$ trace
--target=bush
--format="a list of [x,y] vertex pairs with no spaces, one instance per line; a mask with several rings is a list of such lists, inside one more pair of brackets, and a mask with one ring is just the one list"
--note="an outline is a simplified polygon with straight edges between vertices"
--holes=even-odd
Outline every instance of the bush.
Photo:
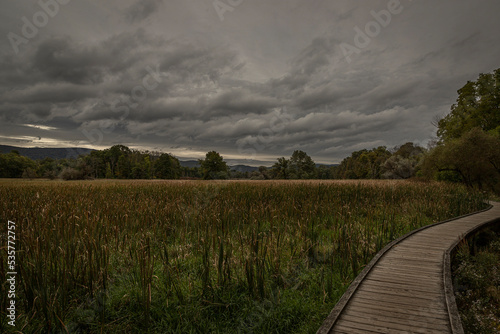
[[86,179],[85,174],[85,173],[76,169],[70,167],[66,167],[61,173],[60,176],[63,180],[82,180]]
[[23,171],[22,178],[27,179],[32,179],[37,177],[37,175],[36,171],[32,168],[28,167]]
[[500,326],[500,234],[492,231],[487,231],[481,233],[468,242],[463,243],[456,254],[452,264],[454,287],[456,300],[465,333],[472,333],[476,334],[489,333],[498,333]]

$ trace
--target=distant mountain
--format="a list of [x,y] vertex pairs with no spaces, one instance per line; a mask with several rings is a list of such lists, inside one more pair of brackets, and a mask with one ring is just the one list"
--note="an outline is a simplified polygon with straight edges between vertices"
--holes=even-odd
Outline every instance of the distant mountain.
[[245,172],[251,172],[256,171],[260,168],[257,167],[245,165],[233,165],[235,166],[230,166],[230,168],[232,171]]
[[0,153],[9,153],[13,150],[17,150],[20,154],[34,160],[40,160],[46,158],[58,159],[69,158],[76,158],[80,155],[86,155],[93,151],[92,149],[82,148],[41,148],[37,147],[33,148],[27,148],[10,146],[4,145],[0,145]]
[[198,161],[196,160],[191,160],[183,161],[181,160],[179,161],[181,166],[184,167],[192,168],[196,167],[200,167],[200,165]]
[[[230,168],[232,171],[247,172],[252,172],[258,170],[258,167],[250,166],[241,164],[235,165],[230,165],[228,164]],[[196,167],[200,167],[199,161],[195,160],[188,160],[184,161],[180,160],[180,165],[183,167],[193,168]]]
[[340,165],[338,164],[316,164],[316,168],[321,167],[319,166],[331,167],[335,167]]

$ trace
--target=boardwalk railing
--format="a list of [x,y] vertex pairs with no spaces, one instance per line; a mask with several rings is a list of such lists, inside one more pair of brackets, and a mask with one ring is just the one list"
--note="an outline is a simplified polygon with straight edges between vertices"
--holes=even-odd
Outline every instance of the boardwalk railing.
[[500,220],[500,203],[494,203],[488,209],[431,225],[415,230],[389,244],[377,254],[352,283],[319,329],[316,334],[337,333],[463,333],[461,324],[455,302],[450,269],[450,253],[464,238],[484,226]]

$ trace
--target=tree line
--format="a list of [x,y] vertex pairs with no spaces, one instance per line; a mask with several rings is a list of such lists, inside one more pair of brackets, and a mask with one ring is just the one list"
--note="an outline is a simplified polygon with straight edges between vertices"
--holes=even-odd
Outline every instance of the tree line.
[[77,158],[59,159],[46,158],[35,161],[21,155],[15,150],[7,154],[0,154],[0,177],[5,178],[47,178],[51,179],[60,178],[68,180],[109,178],[107,179],[150,179],[154,178],[167,179],[174,179],[184,176],[196,176],[196,170],[186,170],[181,167],[178,159],[171,155],[158,152],[140,151],[131,149],[123,145],[115,145],[108,149],[94,151],[86,155],[81,155]]
[[289,158],[279,157],[272,167],[261,166],[254,172],[244,172],[231,170],[220,154],[215,151],[208,152],[204,159],[199,159],[199,167],[182,167],[178,158],[166,153],[134,150],[122,145],[116,145],[108,149],[93,152],[75,159],[62,159],[56,160],[49,158],[35,161],[21,155],[16,151],[6,154],[0,154],[0,178],[61,178],[66,180],[87,179],[177,179],[184,178],[207,179],[403,179],[417,177],[463,183],[468,186],[500,193],[500,68],[491,73],[481,74],[476,81],[469,81],[459,90],[456,103],[451,106],[451,112],[436,123],[438,140],[427,149],[410,142],[406,143],[391,150],[384,146],[354,152],[335,166],[317,165],[307,153],[296,149]]
[[199,167],[183,167],[177,158],[170,154],[135,150],[123,145],[116,145],[104,150],[97,150],[78,158],[58,159],[47,158],[40,160],[33,160],[21,155],[15,150],[7,154],[0,154],[0,178],[42,178],[71,180],[90,179],[212,179],[251,179],[255,180],[282,179],[374,179],[388,178],[405,179],[416,175],[417,165],[425,150],[412,143],[408,143],[391,151],[382,146],[371,150],[363,150],[355,152],[336,166],[317,165],[309,155],[303,151],[299,150],[294,151],[290,158],[279,157],[272,167],[261,166],[257,170],[250,172],[244,172],[231,169],[217,151],[209,151],[204,158],[199,160]]

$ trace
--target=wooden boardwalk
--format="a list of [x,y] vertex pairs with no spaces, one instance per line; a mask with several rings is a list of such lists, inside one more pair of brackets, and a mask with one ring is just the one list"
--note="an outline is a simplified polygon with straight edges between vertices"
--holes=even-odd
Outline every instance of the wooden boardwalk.
[[316,334],[338,333],[463,333],[453,294],[449,261],[450,252],[465,235],[487,223],[500,219],[500,203],[492,203],[493,207],[486,211],[440,223],[419,230],[390,244],[380,252],[354,281],[322,325]]

